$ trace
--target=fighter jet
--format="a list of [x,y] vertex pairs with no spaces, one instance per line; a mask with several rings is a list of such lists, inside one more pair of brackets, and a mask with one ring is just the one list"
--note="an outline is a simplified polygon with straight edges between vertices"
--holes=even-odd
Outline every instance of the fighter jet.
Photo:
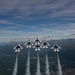
[[54,52],[58,52],[60,51],[58,50],[62,48],[60,47],[56,44],[54,44],[54,46],[50,49],[54,49]]
[[36,46],[38,44],[40,44],[40,39],[39,41],[38,36],[36,40],[35,41]]
[[42,45],[42,48],[48,48],[49,44],[45,41]]
[[30,40],[29,39],[29,43],[28,41],[25,45],[27,48],[31,48],[33,44],[32,44]]
[[23,49],[20,45],[19,43],[15,48],[14,46],[15,52],[20,52],[21,49]]
[[34,46],[35,50],[36,51],[40,51],[41,46],[38,44]]

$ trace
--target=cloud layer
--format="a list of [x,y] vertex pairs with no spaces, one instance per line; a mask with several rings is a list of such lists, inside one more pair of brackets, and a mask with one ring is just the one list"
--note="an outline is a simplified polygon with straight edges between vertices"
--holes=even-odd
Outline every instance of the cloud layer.
[[24,16],[25,18],[27,15],[27,19],[28,17],[32,18],[34,16],[38,15],[39,16],[43,14],[44,14],[43,17],[54,17],[69,16],[75,16],[75,0],[15,0],[17,1],[13,0],[8,0],[4,1],[6,0],[1,0],[0,3],[0,14],[7,14],[5,15],[9,14],[9,16],[12,12],[12,15],[17,15],[14,17],[19,18]]
[[42,37],[49,36],[52,38],[66,38],[70,37],[74,38],[75,36],[75,32],[74,34],[75,30],[75,0],[0,0],[0,37],[1,41],[6,41],[5,38],[9,39],[7,41],[20,37],[32,36],[35,37],[33,36],[38,36]]
[[[75,38],[75,23],[60,24],[58,23],[59,24],[54,23],[50,25],[53,25],[51,26],[48,24],[49,25],[45,24],[47,25],[43,24],[43,26],[41,23],[39,28],[36,26],[25,26],[27,25],[13,23],[4,21],[0,21],[0,23],[1,23],[3,27],[1,28],[0,29],[0,39],[4,39],[0,41],[7,41],[14,40],[15,38],[19,39],[18,38],[22,39],[24,37],[35,37],[40,36],[41,38],[44,37],[42,38],[46,37],[48,39],[52,39],[52,38],[56,39],[71,38]],[[7,37],[7,40],[6,39]]]

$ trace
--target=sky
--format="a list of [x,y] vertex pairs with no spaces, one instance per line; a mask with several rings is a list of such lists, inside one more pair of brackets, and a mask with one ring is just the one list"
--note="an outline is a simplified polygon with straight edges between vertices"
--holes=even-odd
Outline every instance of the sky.
[[0,0],[0,42],[7,42],[15,40],[22,40],[30,38],[37,37],[37,36],[41,38],[58,39],[71,38],[75,38],[75,0]]

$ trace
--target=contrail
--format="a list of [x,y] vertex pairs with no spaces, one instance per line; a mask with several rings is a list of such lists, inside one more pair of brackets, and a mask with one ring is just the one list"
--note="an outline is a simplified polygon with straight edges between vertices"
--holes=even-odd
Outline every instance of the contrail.
[[41,75],[40,69],[40,65],[39,56],[39,52],[37,52],[37,68],[36,75]]
[[18,54],[17,52],[16,59],[14,67],[12,75],[17,75],[18,71]]
[[48,56],[46,51],[46,63],[45,61],[46,65],[46,69],[45,73],[46,75],[50,75],[49,67]]
[[28,51],[28,55],[26,67],[26,71],[25,75],[30,75],[30,51]]
[[59,57],[57,52],[57,56],[58,66],[58,75],[62,75],[61,65],[60,62]]

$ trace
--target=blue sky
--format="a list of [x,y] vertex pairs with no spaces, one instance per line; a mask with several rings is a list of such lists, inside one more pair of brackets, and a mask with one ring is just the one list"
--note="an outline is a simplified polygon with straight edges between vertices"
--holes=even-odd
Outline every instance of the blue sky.
[[38,37],[43,38],[45,37],[49,39],[54,39],[71,38],[75,38],[75,0],[0,0],[0,42],[7,42],[17,39],[24,39],[30,37],[35,37],[40,36]]

